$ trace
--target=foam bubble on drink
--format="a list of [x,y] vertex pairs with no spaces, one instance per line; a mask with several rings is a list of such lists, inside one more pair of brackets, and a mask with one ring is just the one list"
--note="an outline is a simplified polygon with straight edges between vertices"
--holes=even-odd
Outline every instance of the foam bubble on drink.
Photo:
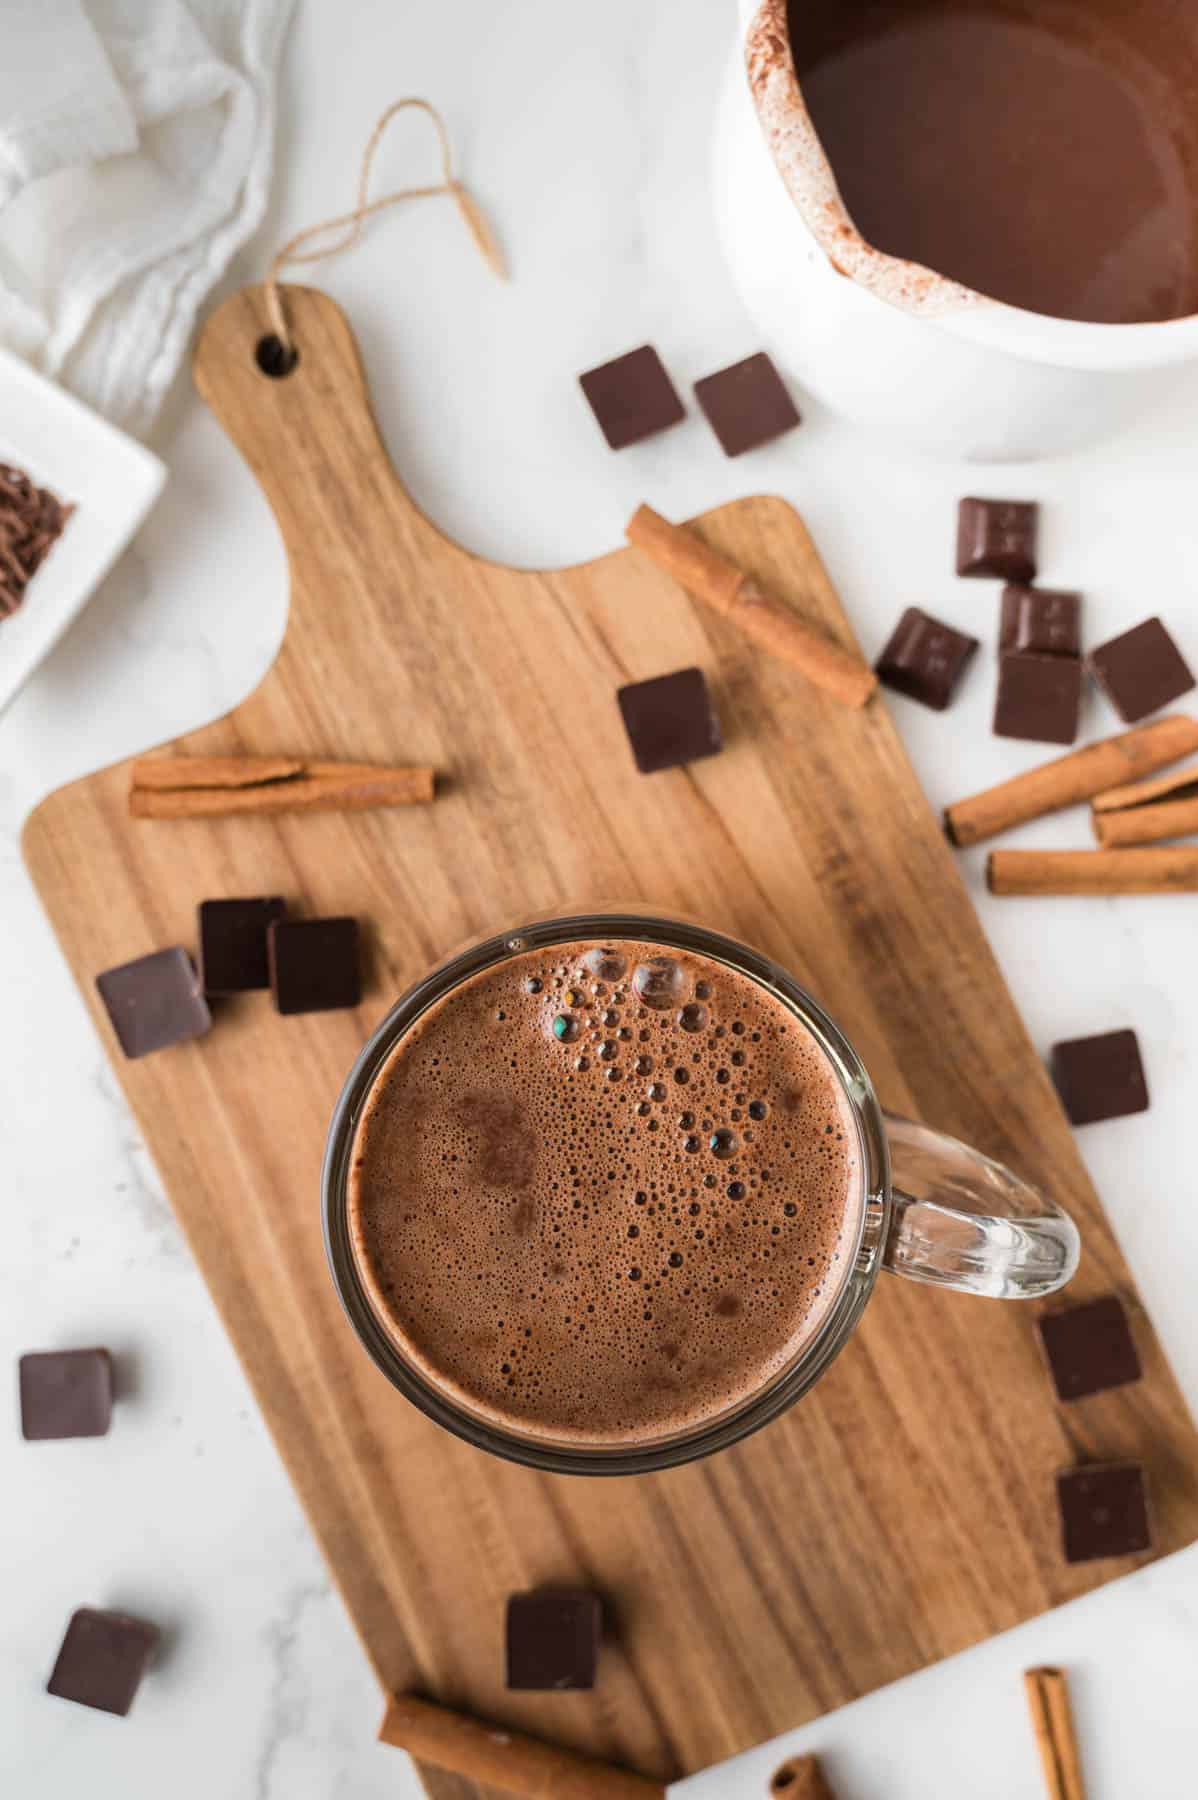
[[[617,941],[524,952],[472,978],[430,1009],[392,1051],[359,1123],[352,1159],[349,1220],[358,1267],[379,1320],[430,1382],[477,1413],[535,1435],[581,1442],[643,1442],[721,1415],[782,1372],[823,1323],[844,1281],[861,1216],[860,1154],[851,1110],[838,1079],[814,1038],[780,998],[741,973],[693,955]],[[728,1072],[735,1043],[737,1086]]]
[[634,969],[632,981],[634,993],[644,1006],[661,1011],[670,1009],[685,1001],[693,985],[682,962],[675,955],[662,953],[640,961]]
[[596,980],[606,983],[617,983],[623,978],[627,970],[627,958],[618,951],[609,946],[596,945],[586,951],[582,959],[582,965]]

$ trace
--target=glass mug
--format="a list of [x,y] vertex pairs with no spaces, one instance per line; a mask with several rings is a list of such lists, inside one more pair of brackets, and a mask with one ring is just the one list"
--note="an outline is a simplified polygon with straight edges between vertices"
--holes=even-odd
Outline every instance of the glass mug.
[[[882,1111],[863,1063],[838,1027],[786,970],[763,954],[729,937],[650,909],[613,907],[556,914],[469,945],[412,987],[377,1027],[349,1075],[333,1116],[322,1175],[324,1236],[332,1277],[342,1304],[363,1346],[384,1375],[428,1417],[473,1445],[540,1471],[591,1475],[644,1473],[679,1465],[731,1445],[785,1412],[821,1377],[857,1325],[882,1269],[917,1281],[996,1298],[1029,1298],[1053,1293],[1071,1279],[1080,1257],[1077,1229],[1061,1209],[1009,1170],[948,1135]],[[409,1358],[378,1315],[358,1266],[349,1223],[349,1172],[356,1129],[376,1082],[395,1045],[426,1011],[460,985],[512,958],[565,943],[639,940],[652,950],[695,954],[754,981],[784,1003],[816,1041],[842,1088],[858,1135],[861,1182],[856,1239],[841,1264],[840,1287],[816,1332],[801,1344],[791,1363],[717,1415],[655,1441],[562,1443],[472,1407],[460,1389],[444,1390]]]

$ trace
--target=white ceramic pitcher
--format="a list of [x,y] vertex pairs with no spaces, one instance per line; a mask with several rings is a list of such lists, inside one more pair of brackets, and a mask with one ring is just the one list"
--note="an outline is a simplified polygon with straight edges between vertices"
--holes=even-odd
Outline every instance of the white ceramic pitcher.
[[986,298],[919,266],[879,253],[864,242],[849,219],[803,103],[789,49],[786,0],[739,0],[738,46],[722,103],[714,165],[717,215],[729,265],[766,344],[803,385],[837,412],[934,451],[977,460],[1019,460],[1059,454],[1110,433],[1167,388],[1178,364],[1198,359],[1198,316],[1170,322],[1121,325],[1079,323],[1035,314]]

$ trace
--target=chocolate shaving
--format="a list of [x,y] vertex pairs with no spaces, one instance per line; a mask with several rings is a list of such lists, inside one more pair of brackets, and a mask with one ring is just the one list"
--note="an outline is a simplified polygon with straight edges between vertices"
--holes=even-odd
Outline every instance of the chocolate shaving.
[[61,534],[74,508],[60,500],[48,490],[38,487],[26,473],[10,465],[0,464],[0,619],[10,616],[21,606],[28,584]]

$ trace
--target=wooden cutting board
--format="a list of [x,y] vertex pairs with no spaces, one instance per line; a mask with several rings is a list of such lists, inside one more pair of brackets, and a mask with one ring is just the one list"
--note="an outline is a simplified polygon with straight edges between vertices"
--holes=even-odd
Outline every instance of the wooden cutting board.
[[[862,714],[839,709],[747,643],[627,548],[565,572],[521,573],[469,556],[419,514],[385,459],[347,320],[321,293],[288,290],[301,359],[288,378],[268,379],[254,361],[266,320],[260,290],[238,292],[209,320],[196,352],[196,382],[264,488],[286,542],[291,574],[290,626],[274,669],[232,715],[177,742],[180,751],[282,753],[434,765],[449,776],[434,807],[353,815],[168,823],[129,820],[127,764],[81,780],[44,801],[25,828],[27,862],[384,1689],[420,1688],[455,1704],[666,1777],[699,1769],[1109,1580],[1143,1558],[1066,1567],[1058,1543],[1052,1474],[1081,1457],[1141,1457],[1150,1469],[1159,1555],[1198,1536],[1198,1439],[1063,1117],[881,699]],[[539,1477],[465,1448],[405,1404],[368,1362],[343,1318],[325,1268],[317,1190],[326,1121],[358,1047],[396,994],[457,943],[570,899],[633,898],[686,912],[762,947],[797,972],[850,1032],[888,1104],[955,1131],[1047,1184],[1079,1221],[1086,1251],[1076,1297],[1117,1289],[1130,1306],[1147,1373],[1142,1383],[1060,1409],[1039,1360],[1031,1306],[957,1297],[883,1276],[859,1333],[819,1388],[779,1423],[717,1459],[656,1477],[611,1482]],[[223,1004],[207,1039],[130,1064],[120,1059],[92,988],[96,971],[173,942],[195,947],[195,907],[202,898],[271,893],[309,914],[354,913],[368,925],[369,991],[359,1011],[282,1019],[262,994]],[[618,1629],[594,1694],[510,1695],[502,1687],[501,1614],[508,1591],[561,1579],[591,1583],[607,1597]],[[613,700],[617,685],[692,664],[708,671],[728,740],[722,755],[646,780],[635,773]],[[757,497],[716,509],[698,523],[708,539],[847,645],[853,637],[799,518],[783,500]],[[451,1778],[428,1776],[438,1800],[477,1792]]]

